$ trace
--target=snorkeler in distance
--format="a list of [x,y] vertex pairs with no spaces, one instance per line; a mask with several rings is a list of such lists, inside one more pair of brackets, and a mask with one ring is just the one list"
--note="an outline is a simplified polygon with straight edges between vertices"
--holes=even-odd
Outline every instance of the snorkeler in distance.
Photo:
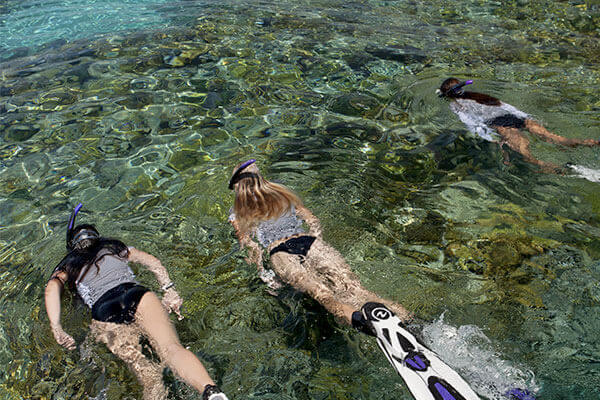
[[[226,395],[216,386],[203,365],[195,355],[181,345],[167,312],[175,312],[181,320],[180,308],[182,301],[164,267],[158,259],[151,255],[126,245],[118,240],[101,237],[94,226],[85,224],[74,227],[75,218],[82,205],[78,204],[71,216],[67,231],[67,254],[56,267],[45,288],[45,304],[52,332],[57,342],[69,350],[76,349],[75,340],[63,330],[60,320],[62,291],[65,285],[75,290],[92,311],[91,331],[96,340],[104,342],[111,352],[123,360],[135,374],[143,387],[143,399],[148,400],[166,400],[167,392],[162,381],[162,365],[150,360],[144,356],[140,342],[140,335],[147,337],[162,361],[182,379],[201,393],[203,400],[227,400]],[[146,266],[156,277],[164,293],[162,301],[150,290],[138,284],[127,262],[139,263]]]
[[[551,143],[568,146],[600,146],[600,140],[587,139],[583,140],[566,138],[550,132],[528,115],[509,104],[505,103],[494,97],[482,93],[463,91],[464,86],[472,84],[473,80],[467,80],[462,82],[455,78],[448,78],[442,84],[440,88],[436,91],[439,96],[450,100],[450,108],[467,127],[471,131],[485,140],[498,143],[501,147],[505,144],[511,149],[523,156],[524,160],[540,167],[544,172],[561,173],[564,169],[555,164],[536,159],[529,150],[530,141],[522,130],[524,129],[546,141]],[[503,151],[506,163],[508,163],[508,154]]]
[[[253,159],[236,166],[228,187],[235,192],[234,206],[229,219],[234,228],[241,247],[248,248],[247,262],[257,264],[259,276],[273,289],[280,288],[282,281],[311,296],[338,319],[362,332],[376,337],[379,345],[392,365],[405,381],[413,396],[419,400],[475,400],[479,398],[464,380],[433,353],[420,343],[403,327],[402,322],[411,319],[409,312],[399,304],[385,300],[366,289],[339,252],[326,243],[323,239],[319,220],[302,203],[299,197],[286,187],[269,181],[262,177]],[[263,249],[269,250],[272,270],[266,270],[263,265]],[[310,229],[307,233],[302,226],[304,221]]]

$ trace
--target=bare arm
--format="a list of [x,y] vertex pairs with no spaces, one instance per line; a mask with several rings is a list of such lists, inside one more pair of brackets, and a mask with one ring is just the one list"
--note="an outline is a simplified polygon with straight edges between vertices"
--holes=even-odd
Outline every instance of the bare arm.
[[66,272],[62,271],[57,271],[48,282],[45,289],[45,302],[46,310],[50,323],[51,329],[56,342],[70,350],[75,349],[75,340],[63,330],[60,322],[61,306],[61,297],[64,285],[68,277]]
[[259,278],[265,283],[266,283],[271,290],[269,293],[276,295],[276,291],[281,288],[283,284],[273,271],[265,269],[263,265],[263,249],[255,242],[251,238],[248,234],[241,231],[239,225],[235,219],[230,219],[231,224],[233,226],[241,248],[248,247],[248,256],[244,260],[249,264],[256,263]]
[[171,281],[169,277],[168,273],[166,269],[162,264],[160,260],[152,255],[139,250],[134,248],[130,248],[129,253],[128,259],[129,261],[141,264],[147,267],[148,270],[154,274],[161,287],[168,285]]
[[315,237],[322,237],[322,231],[319,219],[315,216],[314,216],[310,210],[303,206],[297,206],[296,209],[297,213],[306,223],[310,229],[309,234]]
[[264,269],[262,257],[263,251],[258,244],[251,239],[250,235],[246,232],[242,232],[237,221],[234,219],[230,221],[233,226],[241,248],[248,247],[248,257],[245,258],[245,261],[250,264],[252,263],[256,264],[260,273]]
[[180,320],[183,318],[180,312],[180,307],[182,303],[182,299],[181,298],[172,285],[172,282],[166,269],[162,264],[160,260],[152,255],[131,247],[129,253],[128,260],[146,266],[148,270],[154,274],[161,288],[169,287],[165,291],[162,302],[169,312],[174,311]]

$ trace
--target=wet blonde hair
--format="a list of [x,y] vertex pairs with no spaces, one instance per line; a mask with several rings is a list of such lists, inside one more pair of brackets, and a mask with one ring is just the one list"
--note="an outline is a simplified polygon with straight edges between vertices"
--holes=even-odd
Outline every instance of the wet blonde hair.
[[[233,188],[235,195],[234,206],[233,210],[241,232],[248,232],[257,225],[260,221],[277,218],[285,213],[293,206],[302,206],[302,201],[295,193],[283,185],[271,182],[261,176],[257,166],[254,163],[243,169],[240,180],[235,183]],[[234,170],[234,174],[242,164],[241,162]]]

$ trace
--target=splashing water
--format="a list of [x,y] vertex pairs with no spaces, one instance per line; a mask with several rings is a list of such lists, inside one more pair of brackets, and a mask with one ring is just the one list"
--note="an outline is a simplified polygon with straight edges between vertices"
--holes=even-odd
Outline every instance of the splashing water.
[[444,322],[443,313],[437,320],[424,326],[423,331],[423,337],[426,345],[443,357],[444,361],[456,369],[471,385],[478,393],[491,400],[507,400],[506,394],[511,390],[517,388],[526,388],[534,393],[538,388],[532,371],[524,371],[503,358],[493,350],[491,341],[478,326],[470,325],[463,325],[457,328]]

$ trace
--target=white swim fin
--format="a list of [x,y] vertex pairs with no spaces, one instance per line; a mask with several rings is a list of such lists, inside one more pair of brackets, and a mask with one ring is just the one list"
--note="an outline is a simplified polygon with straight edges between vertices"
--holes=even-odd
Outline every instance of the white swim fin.
[[579,165],[573,164],[568,163],[567,166],[576,173],[576,176],[580,177],[592,182],[600,182],[600,170],[594,169]]
[[[415,337],[404,328],[400,319],[396,316],[383,304],[370,302],[365,304],[361,310],[367,330],[370,329],[377,339],[379,346],[386,356],[388,360],[404,380],[412,395],[418,400],[481,400],[460,375],[446,364],[433,352],[417,341]],[[364,332],[364,328],[359,328]]]

